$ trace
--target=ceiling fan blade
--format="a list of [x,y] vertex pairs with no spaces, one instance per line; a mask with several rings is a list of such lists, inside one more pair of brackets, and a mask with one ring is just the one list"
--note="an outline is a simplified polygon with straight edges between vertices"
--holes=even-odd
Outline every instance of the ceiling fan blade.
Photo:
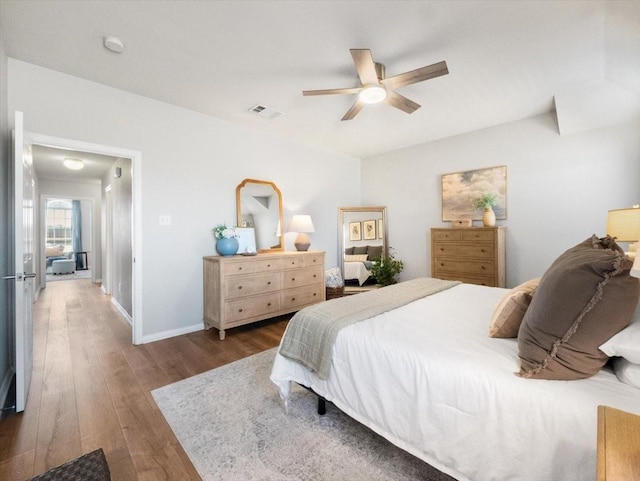
[[405,112],[410,114],[421,107],[421,105],[416,103],[405,97],[393,91],[389,91],[386,98],[384,102]]
[[387,78],[380,82],[389,89],[393,89],[412,84],[447,74],[449,73],[447,66],[446,61],[442,61],[437,63],[411,71]]
[[360,79],[363,85],[372,84],[378,84],[379,82],[371,52],[369,49],[350,49],[350,51]]
[[307,90],[302,92],[304,97],[305,96],[329,95],[338,94],[355,94],[359,93],[362,89],[362,87],[358,87],[354,88],[329,89],[319,90]]
[[357,100],[345,114],[341,120],[343,121],[352,119],[361,111],[365,104],[359,100]]

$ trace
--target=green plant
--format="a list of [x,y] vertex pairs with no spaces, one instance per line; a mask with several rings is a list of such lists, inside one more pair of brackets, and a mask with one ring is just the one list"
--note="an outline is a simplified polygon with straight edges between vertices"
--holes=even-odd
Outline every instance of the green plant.
[[404,266],[402,260],[396,260],[392,249],[391,247],[389,253],[386,258],[382,258],[374,262],[370,268],[371,274],[376,280],[379,285],[386,286],[397,283],[396,276],[402,271]]
[[483,192],[480,196],[472,198],[471,201],[472,205],[478,210],[481,210],[495,206],[497,201],[497,194],[493,192]]
[[235,227],[228,227],[224,224],[219,224],[212,229],[215,239],[230,238],[237,238],[238,236],[235,230]]

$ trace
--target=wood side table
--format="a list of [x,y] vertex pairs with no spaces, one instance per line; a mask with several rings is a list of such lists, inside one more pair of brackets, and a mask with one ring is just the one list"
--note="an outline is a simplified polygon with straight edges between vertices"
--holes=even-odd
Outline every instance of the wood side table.
[[597,471],[597,481],[640,481],[640,416],[609,407],[600,405],[598,409]]

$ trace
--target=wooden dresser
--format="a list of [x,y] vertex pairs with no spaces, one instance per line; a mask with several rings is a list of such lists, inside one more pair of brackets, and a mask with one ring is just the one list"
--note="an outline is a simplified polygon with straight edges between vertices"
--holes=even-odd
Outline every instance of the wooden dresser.
[[498,287],[506,287],[506,268],[505,227],[472,227],[468,228],[431,228],[431,277],[450,280],[457,280],[467,283]]
[[640,480],[640,416],[602,405],[598,407],[597,473],[597,481],[625,481]]
[[324,252],[318,251],[299,252],[295,251],[259,254],[255,256],[208,256],[203,258],[204,293],[204,323],[206,329],[213,327],[219,330],[219,338],[224,341],[226,329],[296,311],[302,308],[325,300],[324,261]]

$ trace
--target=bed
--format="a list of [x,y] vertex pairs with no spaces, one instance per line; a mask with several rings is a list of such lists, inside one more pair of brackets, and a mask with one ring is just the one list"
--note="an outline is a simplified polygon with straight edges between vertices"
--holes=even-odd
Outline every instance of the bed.
[[383,251],[383,245],[367,245],[356,247],[352,246],[345,249],[343,258],[344,276],[344,281],[357,280],[361,287],[369,278],[371,274],[370,270],[372,263],[381,258]]
[[[345,327],[338,331],[331,351],[331,366],[326,376],[278,353],[270,377],[278,387],[286,407],[292,382],[304,385],[394,444],[460,481],[586,481],[596,479],[597,405],[605,405],[640,415],[640,389],[620,381],[610,367],[606,366],[587,379],[564,381],[518,377],[519,361],[518,339],[488,337],[488,321],[510,290],[467,284],[458,284]],[[341,298],[324,303],[346,302]]]
[[353,280],[357,280],[361,287],[369,278],[371,274],[370,271],[371,261],[344,261],[343,265],[344,267],[344,281]]

